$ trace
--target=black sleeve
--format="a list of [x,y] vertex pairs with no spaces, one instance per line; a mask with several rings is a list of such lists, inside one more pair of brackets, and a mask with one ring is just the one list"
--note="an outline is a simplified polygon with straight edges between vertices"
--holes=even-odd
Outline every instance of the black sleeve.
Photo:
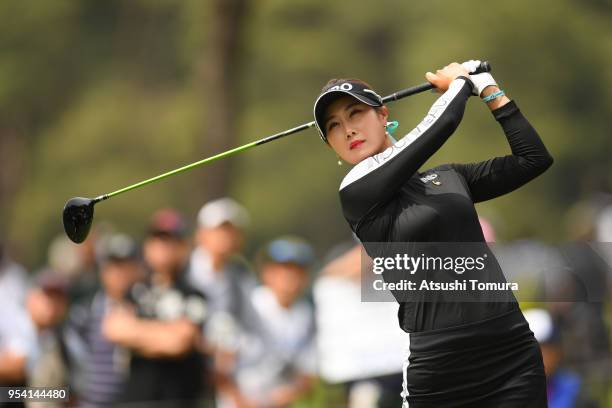
[[208,319],[208,304],[204,294],[182,281],[180,285],[176,284],[178,289],[179,287],[183,297],[183,317],[187,319],[192,323],[202,328]]
[[493,115],[502,127],[511,149],[512,154],[501,157],[496,157],[485,161],[465,164],[451,164],[453,168],[464,177],[468,185],[474,202],[479,202],[491,199],[515,190],[544,172],[548,168],[552,165],[553,160],[536,131],[522,114],[513,100],[505,105],[493,111]]
[[448,90],[437,99],[425,117],[416,127],[393,146],[380,153],[370,157],[357,164],[347,175],[342,182],[339,193],[344,215],[354,230],[358,221],[376,206],[391,199],[400,187],[437,151],[457,128],[463,116],[467,99],[471,96],[472,84],[466,77],[459,77],[452,82]]

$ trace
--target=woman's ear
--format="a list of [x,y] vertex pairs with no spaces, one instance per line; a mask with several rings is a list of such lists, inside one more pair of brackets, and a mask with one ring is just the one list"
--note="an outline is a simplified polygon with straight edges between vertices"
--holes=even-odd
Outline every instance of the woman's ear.
[[382,123],[386,125],[388,118],[389,114],[388,109],[385,105],[382,106],[376,109],[378,114],[381,119]]

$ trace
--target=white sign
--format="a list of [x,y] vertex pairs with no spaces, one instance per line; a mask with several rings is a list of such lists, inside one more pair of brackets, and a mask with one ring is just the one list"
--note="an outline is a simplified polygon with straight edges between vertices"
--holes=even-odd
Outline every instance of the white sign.
[[397,373],[401,373],[405,350],[408,345],[408,334],[399,328],[397,313],[399,305],[394,302],[361,302],[361,290],[358,282],[336,277],[321,277],[314,285],[313,289],[316,306],[317,328],[318,332],[317,339],[320,375],[326,382],[337,383]]

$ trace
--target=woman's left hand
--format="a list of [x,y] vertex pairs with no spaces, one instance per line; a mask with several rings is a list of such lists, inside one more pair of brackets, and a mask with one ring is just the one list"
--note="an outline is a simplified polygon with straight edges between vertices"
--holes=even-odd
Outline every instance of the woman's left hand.
[[463,66],[457,62],[453,62],[440,70],[437,70],[435,74],[428,71],[425,75],[426,80],[434,85],[438,92],[445,92],[449,87],[451,82],[459,76],[469,77],[469,73],[467,69]]

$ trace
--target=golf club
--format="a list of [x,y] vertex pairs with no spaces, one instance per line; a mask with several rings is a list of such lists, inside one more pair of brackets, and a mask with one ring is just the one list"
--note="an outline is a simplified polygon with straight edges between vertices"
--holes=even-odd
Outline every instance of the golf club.
[[[199,166],[261,145],[304,130],[315,126],[316,122],[312,121],[301,125],[263,138],[198,161],[112,192],[93,198],[75,197],[67,201],[63,210],[63,223],[66,234],[74,243],[82,243],[86,238],[90,230],[94,214],[94,205],[99,202],[121,194],[161,180],[171,176],[194,168]],[[434,87],[431,83],[427,82],[422,84],[399,91],[382,98],[383,103],[395,101],[406,97],[433,89]],[[470,73],[475,74],[491,71],[491,66],[487,61],[483,61],[475,72]]]

